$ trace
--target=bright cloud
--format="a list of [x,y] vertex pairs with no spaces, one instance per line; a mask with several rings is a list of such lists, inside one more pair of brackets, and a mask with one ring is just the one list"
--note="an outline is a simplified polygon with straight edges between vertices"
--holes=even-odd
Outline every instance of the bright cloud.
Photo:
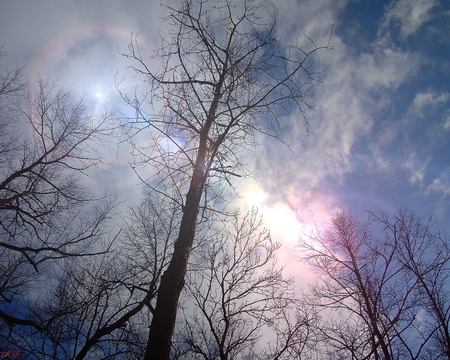
[[408,159],[402,166],[404,168],[410,173],[409,182],[414,185],[416,184],[420,186],[421,188],[424,183],[424,180],[427,166],[431,159],[428,159],[424,162],[422,162],[418,159],[416,154],[412,154]]

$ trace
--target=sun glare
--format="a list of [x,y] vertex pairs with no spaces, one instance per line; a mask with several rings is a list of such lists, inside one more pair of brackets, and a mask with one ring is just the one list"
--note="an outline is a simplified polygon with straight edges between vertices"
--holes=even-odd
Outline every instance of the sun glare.
[[65,89],[71,92],[75,97],[84,98],[90,109],[96,112],[102,107],[109,105],[118,94],[115,83],[115,73],[117,69],[124,68],[122,64],[123,58],[115,51],[116,44],[125,42],[114,31],[93,29],[89,32],[82,28],[78,30],[68,31],[53,41],[43,50],[43,54],[37,63],[33,72],[47,76],[51,75],[58,79],[58,83]]
[[256,190],[257,191],[251,191],[245,195],[246,200],[250,206],[254,206],[258,207],[262,205],[264,202],[266,198],[266,194],[264,192]]

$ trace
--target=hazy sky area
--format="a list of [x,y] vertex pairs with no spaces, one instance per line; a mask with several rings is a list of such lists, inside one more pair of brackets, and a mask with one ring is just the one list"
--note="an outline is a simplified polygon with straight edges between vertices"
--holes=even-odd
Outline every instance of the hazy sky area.
[[[286,245],[280,255],[282,263],[293,261],[295,256],[291,250],[300,232],[309,230],[315,223],[322,228],[337,211],[347,209],[362,217],[365,210],[382,210],[392,213],[402,207],[408,207],[423,215],[433,214],[437,222],[449,232],[450,191],[450,0],[436,0],[352,1],[348,0],[273,0],[279,11],[279,31],[286,41],[303,38],[303,30],[320,45],[325,43],[333,25],[332,51],[322,51],[315,60],[319,68],[327,69],[308,101],[314,109],[305,113],[310,126],[308,135],[301,115],[294,113],[285,121],[285,139],[292,149],[267,139],[246,158],[259,183],[253,180],[243,181],[240,188],[242,206],[257,205],[274,237]],[[60,85],[80,94],[86,94],[93,110],[107,106],[117,106],[123,113],[127,111],[116,91],[115,80],[126,78],[120,89],[132,93],[136,82],[125,69],[131,62],[118,53],[126,51],[132,33],[137,36],[144,57],[160,44],[159,34],[164,34],[166,25],[159,20],[164,14],[159,1],[79,0],[0,0],[0,43],[8,55],[2,62],[8,69],[23,64],[31,80],[39,74],[57,79]],[[109,174],[91,180],[93,191],[116,191],[119,198],[136,202],[142,191],[137,178],[127,164],[129,149],[112,144],[110,149],[101,149],[114,165]]]

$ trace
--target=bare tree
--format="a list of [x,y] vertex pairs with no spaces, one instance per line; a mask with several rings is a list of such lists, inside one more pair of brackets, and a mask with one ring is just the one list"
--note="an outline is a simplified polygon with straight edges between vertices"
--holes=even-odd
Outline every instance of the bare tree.
[[333,219],[329,230],[315,233],[303,239],[300,244],[301,258],[316,268],[321,276],[320,282],[312,288],[312,303],[331,318],[320,326],[324,351],[336,354],[337,358],[366,359],[448,359],[450,294],[448,289],[449,281],[450,252],[448,238],[439,231],[433,231],[433,223],[431,219],[427,221],[408,210],[401,210],[391,218],[383,213],[370,212],[367,222],[360,223],[350,214],[338,214]]
[[279,138],[281,131],[281,118],[295,107],[304,115],[306,98],[315,82],[312,58],[316,51],[329,48],[329,43],[319,46],[305,36],[306,44],[284,46],[280,35],[276,34],[277,12],[275,6],[269,2],[246,1],[242,2],[207,0],[195,1],[183,0],[179,9],[168,6],[169,15],[165,20],[169,25],[169,37],[162,39],[162,47],[153,56],[163,63],[158,69],[152,68],[142,56],[135,40],[130,44],[127,56],[136,62],[134,70],[146,80],[146,87],[136,90],[136,94],[144,92],[144,98],[123,96],[135,110],[136,116],[127,124],[141,134],[144,126],[150,129],[143,147],[134,142],[135,154],[140,162],[151,167],[152,176],[138,175],[156,193],[164,193],[169,200],[179,205],[183,213],[170,264],[162,276],[150,330],[146,359],[167,359],[169,356],[179,297],[184,285],[186,268],[194,239],[200,209],[202,218],[208,218],[210,210],[223,211],[225,200],[223,193],[225,184],[233,185],[233,178],[249,174],[241,155],[256,144],[256,135],[263,134]]
[[195,253],[188,268],[183,306],[183,314],[176,329],[176,347],[178,351],[173,357],[192,359],[247,359],[259,351],[254,346],[264,334],[275,333],[273,328],[282,319],[285,309],[294,303],[292,280],[283,278],[282,268],[276,268],[275,252],[280,245],[272,241],[269,232],[263,227],[255,209],[241,219],[236,218],[231,226],[226,226],[217,232],[212,241],[206,242]]
[[324,232],[316,232],[309,238],[302,239],[299,249],[301,258],[317,269],[320,275],[320,282],[311,288],[316,300],[315,306],[330,312],[332,321],[322,326],[326,341],[333,343],[334,351],[339,351],[344,357],[352,359],[396,359],[411,355],[411,350],[404,340],[418,311],[415,293],[416,281],[409,273],[405,272],[402,264],[397,261],[398,240],[387,235],[378,237],[373,235],[370,221],[361,224],[350,214],[339,213],[333,218],[330,228]]
[[385,231],[389,233],[391,238],[398,242],[397,253],[397,258],[404,268],[417,282],[417,294],[421,310],[414,325],[416,331],[420,333],[421,341],[416,343],[417,353],[423,353],[423,359],[426,355],[431,359],[450,359],[450,292],[449,288],[450,282],[450,245],[448,237],[440,231],[433,230],[434,223],[432,218],[426,219],[407,209],[402,209],[392,219],[383,213],[379,214],[372,213],[373,217],[383,226]]
[[[30,358],[34,356],[40,359],[50,358],[85,359],[100,359],[121,357],[140,358],[144,357],[148,329],[160,279],[162,272],[167,266],[180,217],[176,208],[170,209],[166,207],[166,203],[154,197],[146,197],[139,206],[131,207],[124,226],[115,246],[103,254],[92,257],[67,257],[52,281],[53,286],[48,288],[46,296],[35,301],[32,311],[34,319],[45,328],[45,334],[40,335],[42,346],[34,348]],[[16,346],[26,339],[21,333],[15,336]]]
[[37,87],[26,92],[27,85],[23,81],[22,69],[11,71],[3,70],[0,75],[0,147],[2,154],[0,162],[0,253],[2,260],[0,267],[0,318],[2,322],[2,343],[9,343],[18,338],[23,338],[26,347],[34,342],[26,338],[34,332],[38,337],[48,332],[47,324],[32,313],[37,300],[47,301],[45,293],[52,284],[54,274],[63,259],[70,257],[82,257],[108,252],[110,241],[108,237],[108,219],[113,215],[114,203],[105,198],[95,198],[80,181],[93,169],[101,169],[105,162],[93,152],[93,148],[109,138],[112,130],[111,118],[107,116],[95,118],[89,113],[83,100],[74,100],[69,93],[57,88],[54,82],[38,79]]
[[322,354],[322,350],[319,345],[320,327],[321,323],[319,314],[315,308],[303,303],[303,294],[299,297],[290,299],[280,306],[278,310],[278,316],[271,326],[275,339],[268,342],[266,347],[261,352],[260,359],[275,360],[304,359],[310,360],[323,358]]

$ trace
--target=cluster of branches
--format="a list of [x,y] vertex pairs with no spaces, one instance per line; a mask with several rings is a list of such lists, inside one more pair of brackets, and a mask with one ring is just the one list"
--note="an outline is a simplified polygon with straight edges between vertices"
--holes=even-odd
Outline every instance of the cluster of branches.
[[188,269],[187,279],[181,309],[182,313],[177,323],[172,351],[172,358],[177,359],[291,359],[302,354],[304,348],[312,342],[311,329],[307,324],[314,321],[308,314],[298,311],[292,280],[283,276],[281,267],[277,267],[275,253],[281,244],[273,242],[268,231],[264,229],[256,210],[254,209],[240,220],[236,220],[214,235],[214,241],[205,241],[195,253]]
[[302,240],[299,248],[302,259],[312,265],[319,272],[320,280],[313,288],[307,304],[329,317],[320,326],[323,351],[327,351],[329,359],[450,359],[450,243],[448,237],[440,231],[433,231],[433,221],[425,219],[408,210],[401,210],[391,218],[383,213],[370,213],[367,221],[361,224],[350,214],[338,214],[327,231],[317,232]]
[[[66,263],[82,262],[85,257],[101,256],[109,251],[113,238],[109,236],[108,222],[114,212],[114,202],[105,197],[97,198],[81,181],[95,170],[103,171],[105,161],[96,154],[96,149],[109,139],[113,129],[110,116],[94,118],[89,112],[84,100],[74,100],[70,93],[58,88],[54,82],[39,78],[35,86],[28,85],[22,68],[17,68],[12,71],[1,66],[0,71],[0,309],[0,340],[2,349],[19,349],[25,357],[30,353],[41,359],[35,344],[46,354],[47,339],[51,342],[57,325],[74,307],[55,307],[55,301],[68,302],[70,298],[52,297],[62,286],[56,277],[68,275],[59,269]],[[0,58],[6,56],[2,51]]]

